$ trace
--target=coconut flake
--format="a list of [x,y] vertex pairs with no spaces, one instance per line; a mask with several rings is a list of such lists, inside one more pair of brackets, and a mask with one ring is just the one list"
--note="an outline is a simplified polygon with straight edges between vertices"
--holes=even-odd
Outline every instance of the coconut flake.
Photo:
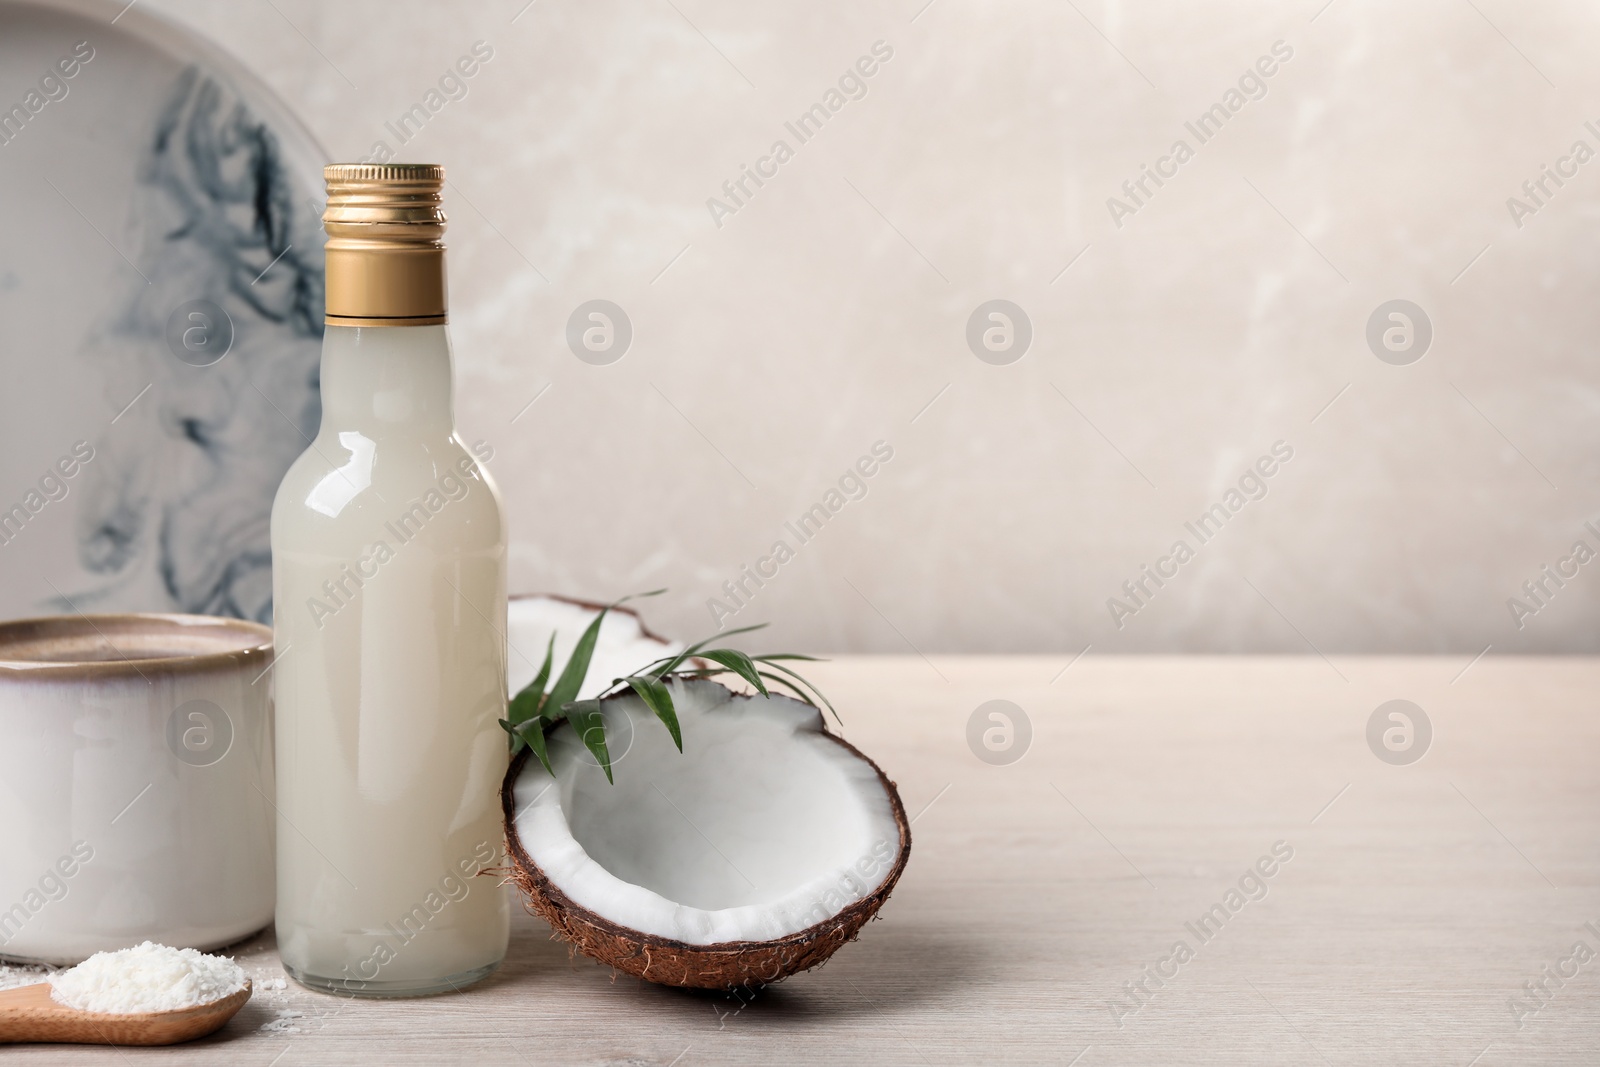
[[304,1018],[305,1013],[297,1009],[281,1008],[275,1010],[271,1019],[264,1023],[258,1028],[260,1032],[283,1034],[297,1034],[305,1032],[299,1024]]
[[231,958],[204,954],[192,949],[178,949],[147,941],[129,949],[97,953],[73,968],[51,974],[52,999],[74,1009],[95,1013],[126,1014],[183,1010],[218,1001],[245,988],[245,971]]
[[4,990],[42,983],[46,980],[51,972],[50,968],[22,965],[8,965],[0,962],[0,990]]

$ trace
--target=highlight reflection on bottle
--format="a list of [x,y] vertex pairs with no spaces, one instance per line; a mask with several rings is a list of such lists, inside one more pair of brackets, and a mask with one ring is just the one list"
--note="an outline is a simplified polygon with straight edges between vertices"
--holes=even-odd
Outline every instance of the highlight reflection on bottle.
[[509,902],[494,880],[475,876],[500,860],[499,784],[508,750],[498,720],[505,715],[505,531],[497,492],[487,472],[455,435],[444,277],[442,167],[390,164],[328,166],[327,320],[322,363],[322,422],[319,434],[280,484],[272,515],[278,825],[277,937],[285,970],[308,987],[366,995],[414,995],[458,989],[489,974],[503,960],[509,932]]

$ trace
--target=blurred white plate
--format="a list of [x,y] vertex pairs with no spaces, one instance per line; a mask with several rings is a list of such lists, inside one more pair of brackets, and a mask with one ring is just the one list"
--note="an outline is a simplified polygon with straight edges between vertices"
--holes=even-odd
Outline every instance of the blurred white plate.
[[171,611],[233,615],[270,623],[269,511],[279,478],[315,432],[320,416],[318,372],[323,305],[320,146],[263,85],[215,46],[141,8],[100,0],[0,1],[0,381],[0,618],[70,611]]

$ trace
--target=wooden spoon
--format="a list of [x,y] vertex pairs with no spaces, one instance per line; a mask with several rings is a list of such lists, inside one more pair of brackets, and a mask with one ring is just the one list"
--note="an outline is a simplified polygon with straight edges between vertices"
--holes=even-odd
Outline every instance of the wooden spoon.
[[26,1042],[74,1043],[143,1046],[170,1045],[209,1035],[222,1027],[249,999],[252,989],[248,978],[243,989],[222,999],[191,1008],[162,1012],[123,1014],[95,1013],[76,1010],[52,1000],[50,984],[44,983],[0,991],[0,1044]]

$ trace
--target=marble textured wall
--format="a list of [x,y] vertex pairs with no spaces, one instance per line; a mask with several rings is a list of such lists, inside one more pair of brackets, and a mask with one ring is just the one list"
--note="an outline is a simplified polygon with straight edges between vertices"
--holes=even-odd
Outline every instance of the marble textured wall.
[[[651,615],[661,628],[691,636],[720,623],[775,620],[772,644],[841,651],[1095,650],[1414,651],[1599,651],[1600,565],[1582,565],[1573,543],[1599,548],[1599,376],[1594,357],[1600,170],[1574,143],[1600,151],[1600,11],[1572,0],[1530,8],[1506,2],[1126,4],[1090,1],[737,4],[707,0],[432,4],[305,0],[243,5],[149,0],[237,53],[287,100],[340,160],[374,153],[448,165],[458,406],[465,437],[489,442],[514,529],[513,587],[599,597],[668,584]],[[622,307],[633,334],[623,358],[601,366],[568,350],[568,317],[594,298]],[[967,340],[973,311],[998,298],[1022,309],[1033,336],[1020,360],[994,353]],[[1397,298],[1419,306],[1433,334],[1421,359],[1415,312],[1410,350],[1368,346],[1368,318]],[[736,601],[723,591],[749,565],[774,575]],[[827,122],[804,140],[787,126],[820,103]],[[1216,503],[1229,517],[1218,533],[1186,528]],[[819,531],[795,524],[818,503],[829,516]],[[1556,586],[1542,566],[1577,572]]]

